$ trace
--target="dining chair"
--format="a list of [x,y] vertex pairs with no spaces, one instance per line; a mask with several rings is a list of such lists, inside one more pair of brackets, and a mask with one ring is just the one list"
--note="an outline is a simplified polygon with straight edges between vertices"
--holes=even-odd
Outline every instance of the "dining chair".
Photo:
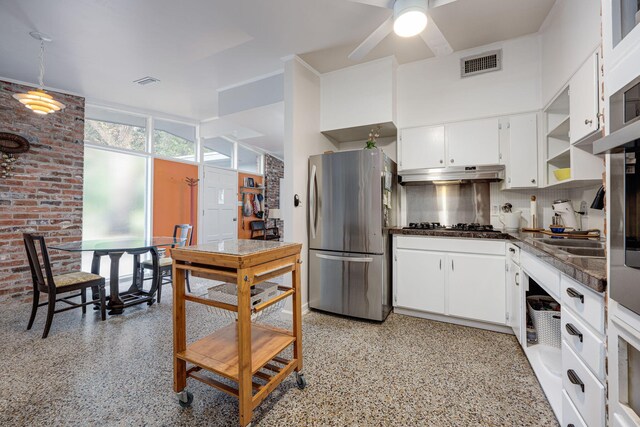
[[250,231],[251,229],[250,239],[257,240],[280,240],[279,227],[266,227],[266,224],[264,220],[255,220],[250,222]]
[[[165,284],[172,284],[172,258],[169,256],[164,256],[159,259],[159,266],[160,280],[157,292],[157,302],[161,303],[162,286]],[[178,239],[182,242],[171,246],[170,248],[186,246],[190,246],[192,243],[193,231],[193,226],[189,224],[178,224],[174,226],[173,239]],[[151,259],[140,262],[139,273],[141,285],[146,280],[151,280],[152,278],[145,278],[145,269],[153,269],[153,264]],[[188,292],[191,292],[189,277],[189,272],[187,271],[185,275],[187,288]]]
[[[27,330],[31,329],[36,315],[37,309],[44,305],[48,306],[46,322],[42,338],[47,338],[54,314],[81,307],[82,313],[86,315],[86,305],[99,304],[101,313],[101,318],[104,322],[106,315],[105,279],[101,276],[80,271],[56,275],[53,275],[44,236],[23,233],[23,238],[33,281],[33,301],[31,314],[28,325]],[[98,298],[87,302],[86,297],[87,288],[97,288]],[[56,310],[55,306],[57,302],[63,302],[72,306]],[[47,294],[48,301],[40,304],[39,299],[41,292]],[[58,297],[59,294],[67,293],[80,290],[78,294]],[[69,299],[78,297],[82,298],[80,304]]]

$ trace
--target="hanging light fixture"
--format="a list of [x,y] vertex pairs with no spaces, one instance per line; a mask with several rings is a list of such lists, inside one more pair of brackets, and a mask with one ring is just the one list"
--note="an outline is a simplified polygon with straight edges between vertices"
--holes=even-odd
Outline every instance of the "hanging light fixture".
[[44,60],[45,42],[50,42],[53,40],[44,34],[39,32],[31,32],[30,35],[41,43],[40,54],[39,87],[35,90],[31,90],[26,93],[13,94],[13,97],[35,113],[37,114],[44,115],[59,111],[65,108],[65,105],[60,102],[55,100],[52,96],[44,91],[44,81],[43,83],[45,69],[44,66]]
[[426,28],[427,22],[427,0],[396,0],[394,4],[394,31],[398,36],[405,37],[411,37],[420,33]]

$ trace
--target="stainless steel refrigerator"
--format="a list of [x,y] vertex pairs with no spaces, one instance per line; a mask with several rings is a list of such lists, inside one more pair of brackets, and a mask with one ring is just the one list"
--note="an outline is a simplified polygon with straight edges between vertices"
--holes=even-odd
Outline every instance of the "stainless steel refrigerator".
[[309,306],[314,309],[366,319],[383,321],[391,310],[391,258],[390,239],[386,228],[396,226],[396,199],[397,171],[396,164],[379,149],[340,152],[311,156],[309,162]]

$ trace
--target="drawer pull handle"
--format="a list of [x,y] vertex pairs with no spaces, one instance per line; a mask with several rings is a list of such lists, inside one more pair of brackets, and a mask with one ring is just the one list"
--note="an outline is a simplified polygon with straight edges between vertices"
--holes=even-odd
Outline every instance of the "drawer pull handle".
[[575,371],[571,369],[567,371],[567,375],[569,379],[572,384],[577,385],[581,387],[581,390],[584,394],[585,386],[584,384],[579,377],[575,372]]
[[583,334],[573,325],[569,323],[568,322],[565,326],[566,329],[569,334],[578,337],[581,343],[583,342]]
[[580,300],[581,303],[584,303],[584,295],[579,293],[575,289],[571,288],[567,288],[566,292],[571,298],[575,298]]

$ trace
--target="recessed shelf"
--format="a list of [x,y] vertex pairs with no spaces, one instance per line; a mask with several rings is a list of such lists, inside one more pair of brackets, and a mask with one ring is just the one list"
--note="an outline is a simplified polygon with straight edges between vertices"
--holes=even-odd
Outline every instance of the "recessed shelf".
[[570,110],[569,93],[569,87],[567,86],[551,103],[545,110],[545,113],[550,114],[554,114],[569,115]]
[[559,164],[566,164],[566,167],[569,167],[570,159],[570,153],[571,147],[566,147],[566,148],[548,158],[547,161],[548,163]]
[[567,141],[569,141],[570,123],[569,115],[566,115],[557,125],[548,132],[547,136],[550,137]]

